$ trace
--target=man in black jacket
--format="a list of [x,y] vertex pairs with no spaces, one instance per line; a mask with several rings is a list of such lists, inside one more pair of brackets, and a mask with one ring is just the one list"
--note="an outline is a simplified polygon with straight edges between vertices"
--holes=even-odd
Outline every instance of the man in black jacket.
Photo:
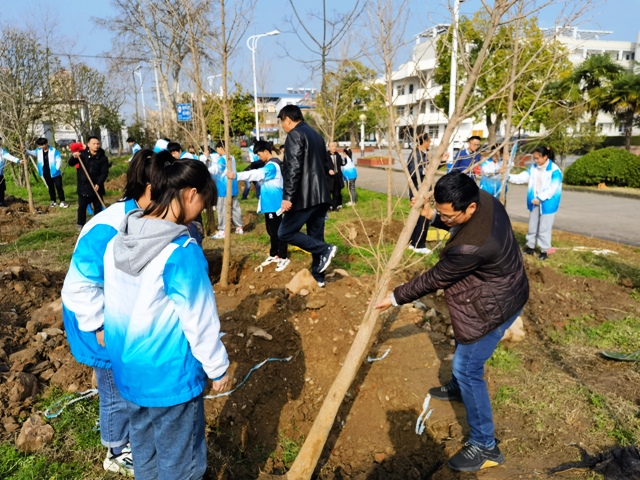
[[[74,153],[72,157],[69,161],[69,165],[74,166],[79,165],[81,160],[84,167],[80,166],[77,170],[78,211],[77,218],[78,227],[81,228],[86,224],[86,214],[88,205],[91,204],[95,215],[103,209],[99,198],[103,198],[105,193],[104,184],[108,176],[109,166],[109,162],[104,150],[100,148],[100,140],[94,136],[88,138],[87,147],[84,151]],[[91,182],[87,176],[86,169],[89,175]]]
[[[278,117],[284,130],[288,134],[285,144],[284,166],[282,170],[283,180],[283,192],[282,211],[285,212],[278,233],[279,238],[283,241],[298,247],[312,254],[312,265],[311,272],[320,287],[324,287],[324,273],[337,251],[337,247],[324,242],[324,231],[325,219],[330,203],[329,189],[325,173],[326,151],[322,137],[304,121],[300,107],[288,104],[279,111]],[[301,227],[306,224],[307,234],[300,233]]]
[[328,175],[328,180],[331,198],[331,210],[336,211],[342,208],[342,189],[344,186],[342,171],[342,167],[347,163],[345,161],[337,150],[337,142],[331,141],[328,145],[327,160]]
[[434,187],[435,210],[427,203],[421,213],[437,228],[449,230],[450,238],[440,255],[440,260],[433,268],[395,289],[390,296],[375,307],[381,309],[408,303],[443,288],[449,309],[456,342],[451,381],[447,385],[430,389],[430,395],[439,400],[462,401],[465,405],[470,432],[468,443],[447,462],[454,471],[475,471],[504,463],[504,458],[496,444],[490,399],[483,376],[485,362],[491,357],[503,335],[520,314],[528,298],[529,288],[521,254],[506,211],[500,202],[489,194],[479,189],[472,178],[460,172],[452,172],[442,177]]

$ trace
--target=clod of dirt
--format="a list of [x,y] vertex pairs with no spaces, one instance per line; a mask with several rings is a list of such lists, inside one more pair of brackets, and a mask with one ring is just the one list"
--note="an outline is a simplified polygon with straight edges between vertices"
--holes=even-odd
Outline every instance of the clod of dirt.
[[273,339],[272,335],[271,335],[264,330],[258,327],[252,326],[251,326],[247,328],[247,334],[250,335],[263,338],[267,340],[271,340]]
[[303,288],[309,291],[317,287],[317,281],[313,277],[308,269],[302,269],[297,273],[285,287],[288,290],[294,294],[298,295]]
[[12,385],[9,394],[9,400],[12,402],[21,402],[31,397],[35,397],[38,393],[38,382],[35,376],[31,374],[22,372],[14,373],[14,374],[7,379],[7,384]]
[[32,415],[23,425],[17,440],[16,445],[17,449],[26,453],[32,453],[38,450],[44,445],[53,441],[54,431],[52,427],[44,422],[40,416],[36,415]]
[[15,372],[20,372],[24,371],[29,367],[35,365],[38,361],[40,349],[35,347],[31,347],[26,349],[17,351],[9,356],[9,360],[12,365],[11,370]]
[[526,334],[524,330],[522,317],[520,315],[504,334],[501,341],[509,341],[514,343],[518,343],[523,341]]
[[322,299],[313,299],[306,303],[306,308],[310,310],[318,310],[322,308],[326,305],[326,300]]

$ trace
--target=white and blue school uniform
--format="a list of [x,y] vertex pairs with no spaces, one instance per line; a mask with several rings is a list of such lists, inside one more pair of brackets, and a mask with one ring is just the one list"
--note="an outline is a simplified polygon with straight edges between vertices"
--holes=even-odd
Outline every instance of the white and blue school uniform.
[[128,162],[131,162],[132,159],[138,151],[142,150],[141,149],[140,145],[136,143],[134,143],[132,147],[132,157],[128,159]]
[[168,143],[165,139],[158,139],[155,144],[153,150],[154,153],[158,153],[167,149]]
[[276,158],[272,158],[264,167],[237,173],[237,181],[253,182],[255,181],[260,183],[260,194],[257,212],[262,213],[276,212],[280,210],[283,197],[283,179],[281,171],[281,164],[280,160]]
[[96,372],[100,401],[101,440],[106,447],[120,447],[129,441],[129,422],[125,404],[114,383],[111,368],[111,361],[107,349],[99,345],[96,339],[96,330],[102,328],[104,323],[104,256],[107,245],[115,236],[122,221],[128,212],[139,207],[133,199],[116,203],[92,218],[83,228],[78,239],[64,283],[62,290],[63,319],[66,333],[72,354],[77,361],[94,368]]
[[[48,151],[48,155],[49,171],[52,179],[61,175],[62,159],[61,155],[58,150],[53,147],[49,146]],[[40,146],[34,150],[26,150],[28,154],[37,158],[38,173],[42,177],[44,176],[43,167],[44,167],[43,150]]]
[[182,159],[189,159],[196,160],[197,158],[196,156],[188,152],[184,151],[183,151],[180,156],[179,158]]
[[[212,161],[209,167],[209,171],[216,184],[218,198],[216,207],[218,219],[218,231],[222,233],[225,229],[225,217],[227,189],[227,165],[226,156],[215,153],[211,155]],[[239,192],[238,181],[236,177],[232,182],[232,224],[237,228],[242,228],[242,216],[239,202],[237,197]],[[234,156],[231,156],[231,168],[233,172],[237,172],[236,167],[236,162]]]
[[[158,219],[142,219],[143,210],[134,210],[127,215],[118,235],[107,246],[104,265],[105,285],[105,303],[104,316],[105,342],[111,359],[114,377],[122,396],[127,400],[143,407],[168,407],[189,401],[202,393],[207,383],[207,378],[218,379],[224,375],[229,365],[226,351],[220,339],[220,325],[213,291],[208,275],[208,264],[201,249],[189,235],[186,227]],[[153,229],[168,229],[172,239],[163,241],[164,231],[157,232]],[[139,225],[139,232],[135,232],[133,226]],[[128,242],[136,242],[133,248]]]
[[4,148],[0,148],[0,177],[4,176],[4,172],[6,161],[10,161],[17,164],[20,163],[21,160],[14,156],[8,153],[6,149]]
[[480,188],[498,199],[501,193],[502,180],[502,176],[499,171],[503,165],[501,161],[497,162],[487,158],[480,166],[481,168],[481,173]]
[[355,183],[357,178],[357,171],[355,165],[353,161],[348,155],[344,157],[345,164],[342,168],[342,172],[343,178],[346,182],[350,197],[350,203],[356,203],[357,199]]
[[[516,184],[528,183],[527,198],[527,207],[530,212],[529,224],[526,242],[528,248],[534,249],[537,243],[543,253],[551,247],[551,237],[554,218],[561,200],[563,175],[558,166],[549,159],[544,166],[539,167],[534,163],[529,169],[518,174],[509,174],[509,182]],[[537,205],[532,204],[534,199],[538,199],[541,204]]]

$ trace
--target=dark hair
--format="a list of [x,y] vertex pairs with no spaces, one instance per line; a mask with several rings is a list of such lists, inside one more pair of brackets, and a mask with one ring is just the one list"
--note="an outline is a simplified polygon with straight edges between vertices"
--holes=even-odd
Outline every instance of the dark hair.
[[170,152],[182,152],[182,147],[179,143],[175,142],[169,142],[167,145],[167,146],[166,150]]
[[476,135],[472,135],[474,136],[469,137],[467,141],[468,142],[473,141],[471,140],[476,140],[481,141],[481,137]]
[[264,140],[259,140],[254,143],[253,148],[254,153],[258,154],[256,153],[263,151],[268,151],[270,154],[274,149],[274,148],[271,142],[263,141]]
[[220,148],[225,149],[225,144],[224,140],[218,140],[215,145],[215,149],[216,149]]
[[454,210],[464,212],[468,208],[471,203],[478,203],[479,199],[479,188],[473,179],[467,175],[461,172],[451,172],[441,177],[437,182],[434,188],[434,199],[438,204],[451,203]]
[[347,147],[343,149],[343,153],[351,159],[352,159],[352,150],[349,148]]
[[132,199],[137,200],[143,196],[147,186],[150,182],[151,168],[152,162],[153,150],[149,149],[141,149],[133,156],[127,171],[126,182],[123,198],[126,200]]
[[128,137],[126,141],[128,143],[135,143],[135,139],[132,137]]
[[87,139],[87,143],[93,139],[96,139],[99,143],[100,141],[100,139],[96,136],[89,136]]
[[299,122],[303,120],[303,115],[300,109],[297,105],[287,105],[282,108],[278,114],[277,118],[284,121],[284,118],[288,118],[294,122]]
[[429,134],[427,133],[423,133],[416,138],[416,144],[419,146],[430,140]]
[[554,161],[555,157],[555,155],[554,151],[550,148],[543,146],[538,146],[533,149],[532,153],[538,153],[544,157],[544,156],[548,157],[549,160]]
[[162,151],[152,155],[151,162],[150,182],[152,187],[151,194],[151,203],[145,210],[144,215],[159,215],[161,219],[166,217],[173,199],[178,202],[180,209],[176,220],[178,224],[183,224],[185,220],[185,213],[182,195],[183,190],[190,188],[195,188],[202,198],[205,209],[217,202],[217,192],[215,184],[211,177],[205,164],[201,162],[195,162],[190,159],[176,159],[167,151]]
[[43,146],[48,144],[48,142],[47,138],[43,137],[41,137],[36,140],[36,144],[40,146]]

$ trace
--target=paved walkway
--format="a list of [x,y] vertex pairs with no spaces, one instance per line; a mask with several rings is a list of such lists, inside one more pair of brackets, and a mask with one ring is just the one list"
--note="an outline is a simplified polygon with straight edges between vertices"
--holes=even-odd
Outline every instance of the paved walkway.
[[[554,223],[554,229],[570,232],[640,247],[640,200],[586,192],[563,191],[562,201]],[[513,221],[528,222],[529,213],[526,207],[526,185],[509,185],[507,210]],[[359,167],[357,183],[358,187],[382,193],[387,193],[387,171],[380,169]],[[394,195],[408,196],[405,173],[394,171],[393,177]]]

